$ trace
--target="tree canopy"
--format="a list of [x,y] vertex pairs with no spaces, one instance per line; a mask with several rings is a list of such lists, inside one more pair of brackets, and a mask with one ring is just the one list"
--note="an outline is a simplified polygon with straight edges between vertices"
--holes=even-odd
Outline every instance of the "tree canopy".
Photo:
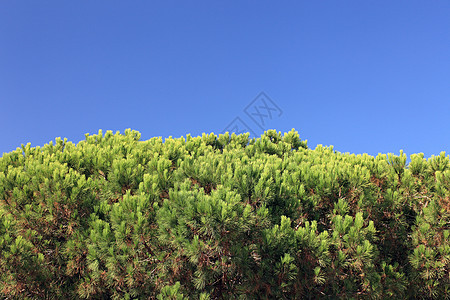
[[450,157],[444,153],[425,159],[423,154],[412,154],[407,165],[407,154],[356,155],[335,151],[332,146],[310,149],[295,130],[285,133],[269,130],[257,139],[250,139],[249,134],[206,134],[196,137],[169,138],[164,141],[159,136],[142,142],[139,132],[127,129],[124,134],[100,131],[77,144],[59,138],[42,147],[23,146],[0,157],[0,296],[36,299],[76,298],[103,299],[318,299],[401,298],[450,299]]

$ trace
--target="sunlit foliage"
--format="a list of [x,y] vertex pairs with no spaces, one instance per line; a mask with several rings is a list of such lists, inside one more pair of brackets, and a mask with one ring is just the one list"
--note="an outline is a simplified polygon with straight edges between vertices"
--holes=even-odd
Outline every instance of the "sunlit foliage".
[[450,299],[450,159],[444,152],[427,160],[420,154],[412,154],[408,165],[405,153],[376,156],[345,154],[320,145],[311,150],[294,129],[284,135],[274,130],[266,131],[259,139],[250,139],[248,134],[204,134],[200,137],[158,138],[142,141],[138,132],[127,129],[124,134],[108,132],[89,135],[76,145],[60,138],[44,146],[32,148],[29,144],[0,157],[0,297],[42,299],[317,299],[403,298]]

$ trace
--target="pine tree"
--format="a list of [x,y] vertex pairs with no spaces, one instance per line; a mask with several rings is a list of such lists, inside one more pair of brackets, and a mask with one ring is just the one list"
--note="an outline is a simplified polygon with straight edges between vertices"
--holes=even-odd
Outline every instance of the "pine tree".
[[108,131],[90,135],[76,145],[60,138],[42,147],[23,146],[0,157],[0,296],[6,298],[51,299],[55,298],[74,299],[324,299],[396,298],[449,299],[450,274],[450,158],[445,153],[425,159],[423,154],[412,154],[408,165],[406,153],[373,156],[343,153],[321,145],[311,150],[294,129],[286,134],[269,129],[258,139],[250,139],[249,134],[209,134],[164,139],[157,137],[141,142],[139,132],[128,129],[124,133]]

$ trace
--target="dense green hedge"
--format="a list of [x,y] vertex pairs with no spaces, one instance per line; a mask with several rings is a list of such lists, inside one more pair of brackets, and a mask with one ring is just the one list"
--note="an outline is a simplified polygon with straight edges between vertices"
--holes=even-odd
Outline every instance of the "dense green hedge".
[[408,165],[406,154],[369,156],[344,154],[322,146],[310,150],[294,130],[283,135],[270,129],[257,139],[249,139],[249,135],[208,135],[164,140],[156,138],[141,142],[139,132],[127,130],[123,134],[108,132],[90,136],[76,145],[60,139],[41,148],[25,146],[0,157],[0,297],[43,299],[134,299],[294,299],[425,298],[448,299],[450,290],[450,158],[443,153],[426,160],[421,153],[412,155]]

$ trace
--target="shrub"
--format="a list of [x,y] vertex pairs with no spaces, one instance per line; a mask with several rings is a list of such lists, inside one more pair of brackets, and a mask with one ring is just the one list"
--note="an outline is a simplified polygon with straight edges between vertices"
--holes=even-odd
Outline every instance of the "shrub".
[[257,139],[250,139],[249,135],[211,134],[195,137],[141,140],[138,131],[126,130],[124,134],[108,132],[89,135],[77,145],[59,138],[42,147],[23,146],[0,157],[0,296],[6,298],[51,299],[55,298],[118,299],[300,299],[401,298],[450,299],[450,159],[444,152],[427,160],[420,154],[413,154],[408,165],[405,153],[376,156],[345,154],[320,145],[311,150],[294,130],[283,135],[271,129]]

